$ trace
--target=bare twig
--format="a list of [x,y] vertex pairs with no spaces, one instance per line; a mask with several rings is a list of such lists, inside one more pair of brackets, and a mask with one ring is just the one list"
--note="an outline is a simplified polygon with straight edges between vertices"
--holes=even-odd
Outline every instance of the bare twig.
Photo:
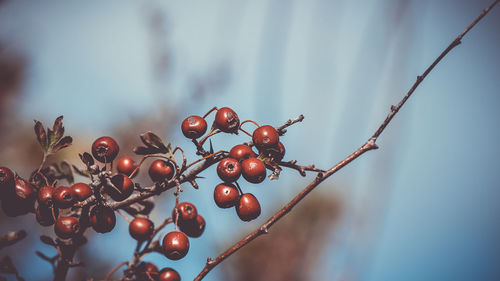
[[298,122],[302,122],[304,118],[304,117],[301,113],[301,115],[294,119],[290,119],[288,120],[282,125],[278,127],[276,127],[276,129],[278,132],[280,136],[281,136],[286,133],[286,128]]
[[306,171],[311,171],[319,173],[323,173],[327,171],[321,170],[323,169],[316,168],[314,164],[306,166],[298,165],[296,160],[292,160],[292,161],[283,162],[279,162],[279,165],[285,167],[286,167],[297,170],[300,174],[302,176],[306,176]]
[[[459,45],[463,36],[475,26],[500,0],[496,0],[477,17],[434,61],[424,72],[423,74],[417,77],[417,80],[400,102],[396,106],[392,106],[389,114],[370,139],[367,141],[358,149],[324,173],[319,173],[311,183],[307,186],[294,198],[261,226],[240,241],[236,243],[214,259],[208,258],[205,266],[194,281],[200,281],[216,266],[235,252],[261,235],[268,233],[270,227],[292,210],[292,208],[313,190],[317,186],[336,172],[366,152],[378,148],[375,142],[396,114],[401,108],[423,80],[430,72],[442,59],[447,54],[455,47]],[[286,126],[282,128],[276,128],[282,133]],[[293,120],[287,123],[293,124]]]

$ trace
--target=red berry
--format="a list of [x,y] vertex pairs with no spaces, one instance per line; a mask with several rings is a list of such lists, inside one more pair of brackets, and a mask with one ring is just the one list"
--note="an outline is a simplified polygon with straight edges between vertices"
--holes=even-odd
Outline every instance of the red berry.
[[71,187],[74,196],[76,200],[77,201],[81,202],[85,200],[91,196],[93,192],[89,185],[84,183],[76,183],[71,186]]
[[24,215],[30,212],[31,211],[33,207],[28,206],[12,196],[8,196],[3,198],[2,203],[2,209],[6,216],[13,217]]
[[171,268],[164,268],[160,271],[158,281],[181,281],[181,278],[177,271]]
[[120,158],[117,163],[117,171],[128,176],[132,175],[131,174],[136,168],[137,167],[131,157],[126,156]]
[[53,192],[53,198],[55,206],[59,208],[64,209],[71,207],[72,207],[75,201],[75,197],[72,189],[66,186],[60,186],[56,188],[55,188]]
[[49,226],[54,224],[55,222],[54,217],[57,218],[59,214],[59,212],[57,208],[51,207],[44,205],[38,205],[35,212],[36,216],[36,219],[39,224],[43,226]]
[[37,197],[37,193],[33,185],[29,182],[21,178],[15,178],[14,185],[7,189],[5,194],[2,195],[2,199],[3,203],[2,206],[5,213],[9,216],[17,216],[26,214],[34,211],[34,203]]
[[132,238],[139,241],[143,241],[149,239],[152,234],[154,230],[154,225],[152,221],[146,218],[138,217],[132,220],[129,225],[129,232]]
[[115,226],[116,222],[116,217],[114,211],[109,207],[101,205],[95,205],[90,212],[89,222],[95,231],[99,233],[106,233],[112,231]]
[[263,151],[264,157],[273,159],[275,161],[281,161],[283,158],[285,154],[285,148],[282,142],[279,142],[278,145],[268,148]]
[[92,154],[96,160],[102,163],[109,163],[113,161],[117,156],[119,151],[119,147],[116,141],[112,138],[107,136],[103,136],[94,141],[92,145]]
[[186,221],[179,221],[179,226],[180,230],[186,234],[187,236],[195,238],[200,237],[203,233],[205,229],[206,223],[203,217],[199,214],[198,214],[194,220]]
[[279,140],[279,135],[276,129],[273,127],[269,125],[265,125],[256,129],[253,133],[252,139],[255,146],[260,150],[266,149],[274,146],[278,144]]
[[63,239],[67,239],[72,238],[78,235],[80,231],[80,224],[78,219],[74,217],[59,217],[56,222],[54,228],[56,235]]
[[158,280],[159,272],[158,267],[154,264],[150,262],[141,262],[137,267],[135,273],[136,276],[138,281],[143,281],[141,280],[148,281],[154,281]]
[[148,172],[151,179],[155,182],[159,182],[172,179],[175,173],[175,169],[174,165],[170,162],[158,159],[158,160],[153,161],[150,166]]
[[243,176],[248,182],[253,183],[260,183],[265,179],[266,175],[266,167],[264,163],[260,160],[254,157],[252,157],[243,161],[241,165],[242,167],[242,174]]
[[114,186],[107,185],[105,188],[106,193],[114,200],[119,202],[124,200],[128,198],[133,192],[134,188],[134,184],[133,183],[128,176],[127,176],[123,174],[117,174],[110,179]]
[[53,201],[53,194],[55,189],[51,186],[45,186],[41,188],[40,188],[38,192],[38,202],[43,205],[48,206],[52,206],[54,202]]
[[217,206],[221,208],[229,208],[235,206],[239,201],[239,192],[238,190],[233,184],[229,183],[220,183],[215,187],[214,192],[214,200]]
[[21,178],[16,178],[15,180],[14,193],[17,199],[30,203],[35,201],[37,196],[37,193],[33,185],[29,182]]
[[223,107],[218,110],[215,117],[214,123],[214,127],[221,130],[222,131],[228,133],[237,133],[238,131],[240,122],[238,116],[232,109],[227,107]]
[[207,129],[207,125],[206,120],[199,116],[188,116],[182,123],[181,128],[182,132],[186,138],[192,139],[196,139],[200,137],[205,133]]
[[238,215],[241,220],[246,221],[250,221],[257,218],[260,214],[261,212],[261,208],[259,202],[255,196],[250,193],[245,193],[247,194],[243,194],[240,198],[239,205],[236,206],[236,210]]
[[174,231],[169,233],[163,238],[162,245],[164,251],[164,255],[168,258],[172,260],[178,260],[184,257],[188,253],[189,247],[189,240],[187,236],[182,232]]
[[196,208],[194,204],[187,202],[183,202],[178,204],[177,208],[173,209],[172,214],[172,218],[175,220],[177,216],[176,211],[176,209],[178,210],[178,222],[190,221],[195,219],[198,213]]
[[239,162],[235,159],[233,158],[223,158],[219,163],[217,167],[217,173],[220,179],[225,182],[232,182],[237,181],[241,174],[241,166]]
[[12,185],[13,187],[14,181],[14,174],[9,168],[5,167],[0,167],[0,194],[3,194],[4,189],[10,189]]
[[241,162],[242,161],[251,157],[255,157],[256,156],[255,154],[249,146],[244,144],[240,144],[235,146],[230,150],[229,155],[229,157],[233,158]]

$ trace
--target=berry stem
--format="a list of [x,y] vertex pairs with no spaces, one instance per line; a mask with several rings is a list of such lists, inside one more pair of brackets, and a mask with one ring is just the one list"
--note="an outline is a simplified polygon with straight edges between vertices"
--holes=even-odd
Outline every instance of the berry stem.
[[116,210],[120,216],[121,216],[129,223],[131,222],[130,218],[127,217],[122,211],[118,209],[119,210]]
[[162,158],[170,161],[173,162],[176,167],[176,174],[178,171],[178,166],[175,160],[175,159],[172,158],[164,155],[158,154],[148,154],[150,155],[145,155],[138,164],[137,166],[130,175],[129,178],[132,178],[137,172],[146,159],[151,157]]
[[221,150],[220,150],[216,152],[206,156],[193,162],[188,165],[187,165],[186,169],[187,169],[194,165],[195,164],[196,164],[208,158],[215,156],[220,153],[225,152]]
[[258,127],[260,127],[260,125],[256,122],[252,120],[246,120],[242,122],[241,122],[239,127],[241,130],[242,125],[249,122],[252,123]]
[[214,130],[216,131],[211,132],[204,137],[199,141],[199,145],[201,146],[205,143],[208,138],[221,132],[223,131],[218,130]]
[[218,108],[216,107],[214,107],[208,111],[202,118],[205,119],[208,115],[214,111],[218,110]]
[[237,183],[239,182],[234,182],[237,187],[237,188],[240,193],[240,195],[243,195],[244,194],[239,184]]
[[36,173],[40,173],[40,172],[44,165],[47,159],[48,155],[45,151],[43,154],[43,157],[40,165],[36,172]]
[[[174,154],[177,150],[181,151],[183,159],[182,165],[179,173],[183,173],[188,167],[186,166],[187,162],[187,159],[184,151],[181,147],[177,146],[176,147],[173,151],[172,154]],[[173,158],[173,155],[172,156]]]
[[163,223],[154,230],[150,240],[153,240],[156,234],[160,231],[167,225],[174,222],[173,218],[171,217],[169,217],[163,221]]
[[240,127],[239,130],[243,132],[250,137],[252,137],[252,135]]

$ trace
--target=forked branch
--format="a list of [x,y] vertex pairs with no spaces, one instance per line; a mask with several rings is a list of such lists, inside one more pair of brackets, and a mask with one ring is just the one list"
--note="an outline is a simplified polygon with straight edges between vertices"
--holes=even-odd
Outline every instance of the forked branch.
[[261,235],[268,233],[270,227],[292,210],[292,208],[296,205],[305,197],[317,186],[329,177],[348,164],[366,152],[377,148],[376,141],[397,113],[411,96],[415,90],[425,78],[433,69],[452,49],[460,44],[463,37],[491,10],[500,0],[495,0],[488,8],[484,9],[480,15],[453,41],[449,45],[417,79],[408,92],[396,106],[391,106],[390,112],[371,138],[367,141],[358,149],[324,173],[318,173],[314,180],[308,185],[294,198],[261,226],[244,238],[236,243],[214,259],[208,258],[205,266],[194,280],[195,281],[201,280],[215,267],[235,252]]

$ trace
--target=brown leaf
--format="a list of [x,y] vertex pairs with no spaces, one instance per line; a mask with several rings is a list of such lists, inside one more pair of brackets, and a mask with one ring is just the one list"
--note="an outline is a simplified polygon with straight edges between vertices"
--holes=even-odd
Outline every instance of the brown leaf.
[[62,138],[64,134],[64,128],[62,122],[63,116],[59,116],[55,121],[53,127],[53,131],[56,139],[58,140]]
[[37,139],[41,146],[43,150],[43,151],[47,152],[48,148],[48,142],[47,135],[42,123],[40,121],[34,120],[35,124],[34,128]]
[[89,153],[85,152],[83,154],[79,154],[80,158],[84,164],[88,167],[94,165],[94,159]]
[[156,150],[153,148],[138,146],[133,149],[133,152],[138,155],[145,155],[152,154],[156,153]]
[[151,132],[147,132],[145,133],[140,135],[140,137],[143,143],[148,147],[156,149],[157,152],[166,153],[168,152],[168,149],[163,142],[160,137]]
[[41,242],[43,242],[43,243],[51,246],[55,246],[56,244],[52,238],[48,236],[45,235],[41,235],[40,238]]
[[72,141],[72,137],[68,136],[65,136],[56,143],[52,148],[50,152],[51,153],[56,153],[62,149],[67,147],[71,145],[73,140]]

